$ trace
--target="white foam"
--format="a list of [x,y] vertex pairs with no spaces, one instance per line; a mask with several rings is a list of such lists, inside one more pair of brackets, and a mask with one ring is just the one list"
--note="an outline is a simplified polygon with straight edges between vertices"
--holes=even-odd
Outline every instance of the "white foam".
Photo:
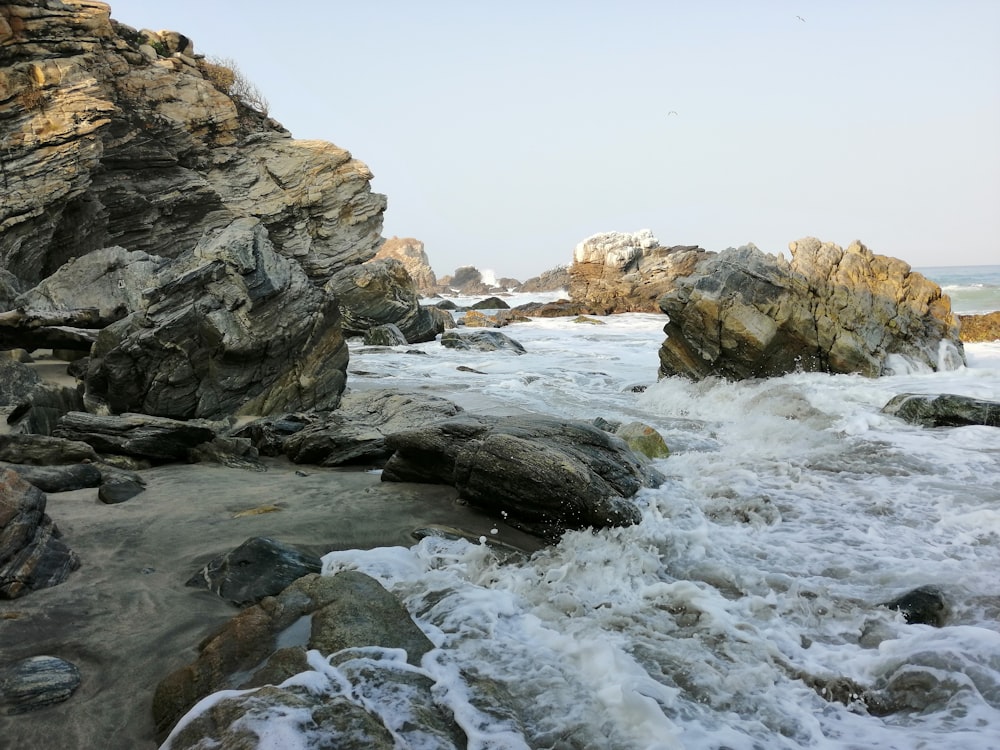
[[[1000,344],[966,345],[968,366],[940,373],[911,367],[878,379],[805,373],[742,383],[656,378],[664,316],[628,315],[603,318],[604,326],[581,326],[564,319],[544,319],[503,329],[526,347],[528,354],[460,352],[429,343],[416,346],[429,356],[352,353],[352,368],[389,375],[398,389],[427,387],[478,410],[526,409],[578,419],[642,420],[664,433],[673,455],[654,464],[668,477],[663,487],[639,493],[643,522],[631,528],[567,533],[560,543],[520,562],[502,563],[485,544],[428,537],[413,546],[330,553],[324,559],[324,573],[352,567],[373,575],[400,597],[436,647],[421,665],[441,702],[457,717],[474,748],[565,747],[686,748],[906,748],[947,746],[952,750],[1000,747],[1000,588],[995,571],[1000,568],[1000,429],[985,427],[925,429],[881,413],[882,406],[897,393],[954,393],[1000,401]],[[804,682],[804,674],[818,681],[844,677],[872,690],[905,693],[906,679],[927,687],[928,704],[881,718],[868,715],[858,699],[851,706],[829,700]],[[925,583],[938,585],[954,603],[947,628],[912,625],[880,603]],[[509,711],[484,711],[486,701],[510,701]],[[484,374],[459,372],[458,365],[471,366]],[[297,718],[275,718],[291,727]]]

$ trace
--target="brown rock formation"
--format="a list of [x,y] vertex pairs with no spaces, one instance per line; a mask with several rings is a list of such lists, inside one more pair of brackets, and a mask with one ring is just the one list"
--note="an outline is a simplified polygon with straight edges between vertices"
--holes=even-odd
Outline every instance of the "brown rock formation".
[[594,235],[578,244],[574,252],[574,260],[569,270],[571,299],[576,303],[596,309],[606,314],[629,312],[659,312],[657,301],[663,294],[674,288],[675,280],[689,274],[700,260],[707,256],[707,252],[695,246],[663,247],[648,229],[633,233],[614,232]]
[[984,314],[959,315],[962,341],[967,343],[995,341],[1000,340],[1000,311]]
[[437,290],[438,282],[424,248],[424,243],[413,238],[400,238],[395,236],[385,240],[375,255],[376,259],[390,258],[400,261],[406,269],[420,294],[431,295]]
[[833,244],[809,238],[791,243],[792,261],[763,253],[751,245],[708,256],[690,276],[676,280],[676,288],[661,297],[660,308],[671,318],[664,330],[668,337],[660,351],[660,376],[679,374],[697,379],[713,376],[737,379],[774,376],[798,370],[861,374],[874,377],[901,367],[955,368],[964,362],[964,351],[958,337],[958,324],[941,289],[900,260],[874,254],[857,241],[845,250]]

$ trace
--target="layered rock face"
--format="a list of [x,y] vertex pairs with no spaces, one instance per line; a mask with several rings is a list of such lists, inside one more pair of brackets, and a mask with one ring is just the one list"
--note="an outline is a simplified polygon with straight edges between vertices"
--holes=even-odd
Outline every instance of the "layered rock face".
[[0,146],[3,150],[4,201],[0,205],[0,264],[29,286],[52,273],[69,259],[113,245],[172,259],[191,249],[204,233],[224,227],[239,217],[256,217],[267,229],[277,252],[298,259],[312,279],[323,281],[340,268],[371,258],[379,241],[385,197],[371,192],[369,168],[329,142],[295,141],[273,119],[247,117],[247,107],[212,84],[212,65],[181,53],[160,58],[135,30],[111,20],[108,5],[88,0],[22,0],[0,6],[0,37],[5,61],[0,76]]
[[939,286],[912,270],[904,261],[874,254],[857,241],[846,249],[810,238],[791,243],[792,262],[778,256],[766,255],[751,245],[705,257],[690,276],[675,280],[675,288],[660,299],[660,309],[671,318],[664,330],[668,337],[660,349],[660,375],[682,375],[697,379],[710,376],[738,379],[775,376],[796,371],[856,373],[872,377],[908,368],[953,369],[965,363],[957,321]]
[[570,295],[573,301],[606,314],[630,312],[659,312],[657,301],[662,295],[673,289],[677,278],[688,275],[707,252],[695,246],[663,247],[648,229],[633,233],[612,232],[594,235],[579,243],[575,249],[573,264],[569,267]]
[[425,250],[424,243],[413,238],[401,238],[395,237],[385,239],[375,255],[375,259],[393,259],[401,262],[412,279],[419,293],[427,295],[433,294],[439,285]]
[[[86,407],[100,413],[130,411],[183,419],[240,413],[337,407],[346,376],[347,356],[336,296],[323,286],[333,275],[372,259],[379,244],[385,197],[370,191],[371,172],[346,151],[326,142],[293,140],[279,124],[228,92],[234,73],[194,56],[192,41],[175,32],[138,32],[111,19],[108,5],[90,0],[24,0],[0,6],[0,41],[4,54],[0,77],[0,143],[5,197],[0,203],[0,307],[13,310],[5,334],[8,345],[89,349],[99,336],[78,329],[103,329],[86,376]],[[39,314],[49,317],[48,328],[38,327]]]

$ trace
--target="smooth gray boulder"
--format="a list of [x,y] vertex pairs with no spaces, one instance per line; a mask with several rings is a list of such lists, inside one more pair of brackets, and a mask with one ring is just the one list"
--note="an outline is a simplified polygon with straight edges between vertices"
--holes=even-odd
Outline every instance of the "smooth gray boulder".
[[92,446],[82,441],[42,435],[11,433],[13,434],[0,434],[0,460],[12,463],[38,465],[50,465],[89,462],[98,462],[100,458]]
[[446,347],[461,350],[497,351],[510,351],[518,355],[526,353],[525,348],[517,341],[498,331],[488,330],[479,330],[472,332],[446,331],[441,338],[441,344]]
[[540,416],[490,417],[466,415],[388,436],[387,445],[395,451],[383,470],[382,481],[443,483],[454,486],[466,501],[515,526],[547,539],[558,536],[568,529],[599,528],[634,524],[641,518],[638,508],[629,499],[644,487],[657,486],[663,479],[628,448],[624,441],[588,423]]
[[392,323],[386,323],[375,327],[365,332],[363,338],[365,346],[393,346],[406,345],[408,342],[405,336],[396,324]]
[[9,469],[15,471],[26,481],[46,493],[55,493],[97,487],[102,483],[103,477],[100,469],[92,463],[85,463],[51,466],[41,466],[0,462],[0,469]]
[[208,589],[236,606],[243,607],[256,603],[265,597],[277,595],[296,580],[310,573],[320,573],[322,563],[318,557],[304,553],[288,544],[266,537],[252,537],[231,551],[213,559],[185,583],[189,586]]

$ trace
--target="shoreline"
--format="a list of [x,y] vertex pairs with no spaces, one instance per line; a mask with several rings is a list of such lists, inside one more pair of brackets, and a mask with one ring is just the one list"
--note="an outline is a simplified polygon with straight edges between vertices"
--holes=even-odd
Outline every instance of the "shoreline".
[[[81,672],[82,684],[67,701],[24,714],[0,717],[0,734],[11,747],[101,747],[157,748],[151,709],[156,683],[195,658],[200,641],[240,611],[211,592],[184,586],[186,581],[211,559],[234,548],[252,536],[269,536],[318,556],[336,550],[415,544],[413,529],[436,524],[457,527],[479,537],[498,524],[473,509],[456,502],[457,492],[448,486],[382,483],[378,475],[369,471],[299,467],[284,460],[267,459],[268,471],[263,473],[203,464],[163,466],[143,471],[148,489],[125,503],[107,506],[97,500],[96,488],[48,495],[46,511],[83,563],[64,583],[12,600],[0,601],[0,664],[42,654],[59,657],[75,664]],[[533,539],[505,526],[492,538],[523,548]],[[281,510],[238,516],[236,514],[271,505]]]

